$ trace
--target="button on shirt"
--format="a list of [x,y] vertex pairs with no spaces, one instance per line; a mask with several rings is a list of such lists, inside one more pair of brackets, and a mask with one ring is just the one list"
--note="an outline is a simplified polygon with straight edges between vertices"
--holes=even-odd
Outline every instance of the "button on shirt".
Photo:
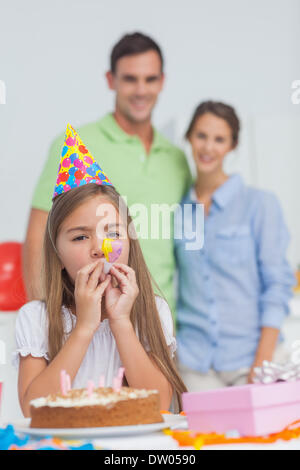
[[[159,215],[151,217],[152,204],[156,210],[163,204],[171,206],[179,203],[192,183],[192,177],[184,153],[170,142],[154,128],[152,146],[147,155],[141,140],[135,135],[130,135],[123,131],[116,121],[111,112],[98,121],[87,124],[79,128],[78,132],[82,140],[121,196],[123,196],[133,218],[142,219],[145,213],[143,229],[136,226],[142,250],[148,267],[154,279],[165,296],[173,313],[175,312],[174,280],[175,264],[173,249],[173,212],[168,222],[169,234],[163,232],[163,227],[159,223]],[[32,203],[32,207],[49,211],[52,204],[51,200],[56,179],[64,137],[63,133],[53,142],[46,162],[34,192]]]
[[186,250],[186,243],[193,241],[191,237],[198,230],[203,230],[203,225],[194,226],[194,233],[190,228],[184,229],[184,225],[193,226],[191,220],[183,217],[184,205],[192,205],[193,211],[189,212],[191,219],[195,213],[195,207],[199,204],[193,186],[181,202],[181,210],[175,214],[175,230],[182,229],[184,237],[175,240],[175,252],[178,268],[177,337],[179,361],[190,368],[205,373],[211,368],[217,371],[228,371],[251,366],[254,360],[262,326],[279,329],[288,311],[288,303],[295,280],[292,270],[286,259],[286,252],[289,240],[289,236],[277,198],[271,193],[246,186],[239,175],[232,175],[213,195],[209,213],[204,220],[204,244],[202,249],[194,250]]

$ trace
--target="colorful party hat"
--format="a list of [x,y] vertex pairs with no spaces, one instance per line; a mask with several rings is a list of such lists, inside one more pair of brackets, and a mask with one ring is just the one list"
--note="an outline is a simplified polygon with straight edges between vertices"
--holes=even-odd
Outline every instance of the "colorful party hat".
[[83,143],[78,134],[72,126],[68,123],[66,130],[65,141],[64,141],[58,173],[53,195],[52,200],[58,195],[88,183],[95,183],[101,185],[113,185]]

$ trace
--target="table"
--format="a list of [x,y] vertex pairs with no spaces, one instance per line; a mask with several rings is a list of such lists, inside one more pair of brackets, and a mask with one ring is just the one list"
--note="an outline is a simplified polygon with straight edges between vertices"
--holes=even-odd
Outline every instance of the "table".
[[[158,431],[145,434],[126,436],[104,437],[92,439],[88,441],[75,441],[60,439],[64,442],[77,447],[87,442],[92,443],[95,449],[110,450],[146,450],[150,451],[152,450],[179,451],[180,453],[196,451],[193,446],[180,446],[176,440],[162,431]],[[201,450],[211,451],[218,450],[300,450],[300,439],[293,439],[289,441],[279,440],[273,443],[267,444],[248,443],[234,444],[210,445],[203,446]],[[188,424],[185,417],[181,415],[171,415],[171,419],[170,423],[174,423],[169,427],[172,429],[188,430]],[[29,441],[33,443],[39,442],[33,438]],[[5,427],[6,424],[0,422],[0,427]]]

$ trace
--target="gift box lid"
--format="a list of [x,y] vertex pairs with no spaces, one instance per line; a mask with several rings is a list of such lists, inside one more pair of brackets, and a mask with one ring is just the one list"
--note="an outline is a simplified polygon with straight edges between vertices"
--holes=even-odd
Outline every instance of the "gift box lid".
[[182,396],[184,411],[188,411],[233,410],[237,410],[253,408],[269,407],[279,405],[286,403],[300,402],[300,380],[290,382],[280,382],[269,384],[251,384],[239,386],[234,386],[211,390],[196,392],[185,392]]

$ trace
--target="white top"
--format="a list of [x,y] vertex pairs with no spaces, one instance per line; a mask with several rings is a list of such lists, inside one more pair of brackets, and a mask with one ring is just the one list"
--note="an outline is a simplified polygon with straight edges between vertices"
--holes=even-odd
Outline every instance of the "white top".
[[[100,324],[93,337],[79,369],[72,383],[72,388],[83,388],[87,386],[88,380],[93,380],[95,386],[98,386],[100,376],[104,374],[105,380],[105,386],[113,386],[113,378],[118,374],[118,369],[122,366],[115,340],[110,328],[108,319],[104,319]],[[47,315],[45,303],[39,300],[35,300],[25,304],[19,311],[16,320],[16,329],[15,333],[16,345],[16,349],[13,353],[12,363],[17,367],[19,366],[19,355],[24,356],[30,355],[34,357],[43,357],[49,362],[48,349],[48,340]],[[156,303],[167,345],[168,345],[173,358],[176,348],[176,340],[173,334],[173,321],[171,312],[166,301],[160,297],[156,295]],[[70,310],[63,306],[62,309],[64,325],[64,331],[70,333],[76,322],[76,316],[72,314]]]

